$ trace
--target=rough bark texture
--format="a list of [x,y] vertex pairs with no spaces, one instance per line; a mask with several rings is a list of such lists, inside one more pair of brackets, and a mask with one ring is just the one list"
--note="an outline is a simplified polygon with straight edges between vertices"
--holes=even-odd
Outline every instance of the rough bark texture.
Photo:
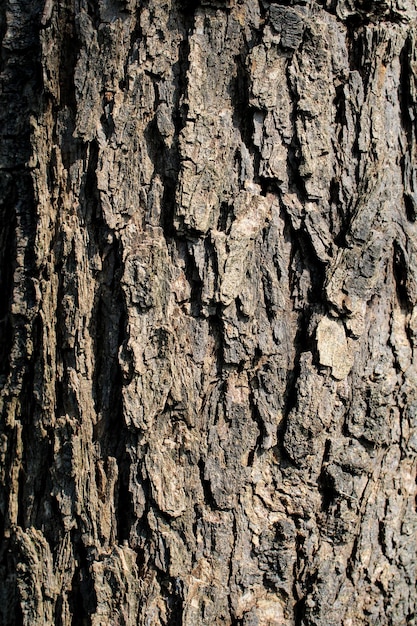
[[417,314],[417,10],[415,0],[327,0],[295,3],[251,0],[45,0],[4,0],[1,4],[0,280],[1,359],[0,492],[0,622],[4,625],[294,625],[313,626],[416,625],[416,598]]

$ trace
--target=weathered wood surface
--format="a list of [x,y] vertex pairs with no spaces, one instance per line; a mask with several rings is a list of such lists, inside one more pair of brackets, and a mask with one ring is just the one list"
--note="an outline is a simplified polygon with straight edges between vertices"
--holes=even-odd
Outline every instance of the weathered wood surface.
[[251,0],[185,2],[166,0],[7,0],[0,4],[1,67],[0,124],[0,351],[1,398],[0,455],[0,623],[10,625],[292,625],[315,626],[416,625],[416,529],[417,382],[415,352],[417,337],[417,121],[417,9],[415,0],[339,0],[293,4]]

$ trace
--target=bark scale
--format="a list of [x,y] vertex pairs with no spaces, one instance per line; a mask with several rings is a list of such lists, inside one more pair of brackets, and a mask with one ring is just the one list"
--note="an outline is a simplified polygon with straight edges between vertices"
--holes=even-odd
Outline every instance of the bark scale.
[[414,0],[335,1],[286,3],[251,0],[185,2],[178,0],[9,0],[0,7],[1,68],[0,216],[1,401],[0,448],[0,614],[2,625],[68,624],[302,626],[415,625],[417,404],[415,351],[417,339],[417,184],[416,180],[417,8]]

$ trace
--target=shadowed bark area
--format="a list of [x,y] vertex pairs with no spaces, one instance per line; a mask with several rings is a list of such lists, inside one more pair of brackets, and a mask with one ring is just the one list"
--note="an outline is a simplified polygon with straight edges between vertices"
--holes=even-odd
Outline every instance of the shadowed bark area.
[[5,0],[0,7],[1,62],[0,67],[0,623],[6,626],[76,625],[253,626],[416,626],[416,601],[417,311],[417,8],[415,0],[276,2],[264,0],[45,0]]

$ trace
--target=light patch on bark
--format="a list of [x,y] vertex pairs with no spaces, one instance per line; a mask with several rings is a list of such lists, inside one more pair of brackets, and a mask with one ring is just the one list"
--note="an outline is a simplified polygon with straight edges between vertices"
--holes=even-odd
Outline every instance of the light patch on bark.
[[316,335],[320,364],[331,368],[333,377],[338,380],[342,380],[347,377],[353,365],[354,360],[348,344],[344,328],[342,323],[328,317],[323,317],[320,321],[317,328]]

